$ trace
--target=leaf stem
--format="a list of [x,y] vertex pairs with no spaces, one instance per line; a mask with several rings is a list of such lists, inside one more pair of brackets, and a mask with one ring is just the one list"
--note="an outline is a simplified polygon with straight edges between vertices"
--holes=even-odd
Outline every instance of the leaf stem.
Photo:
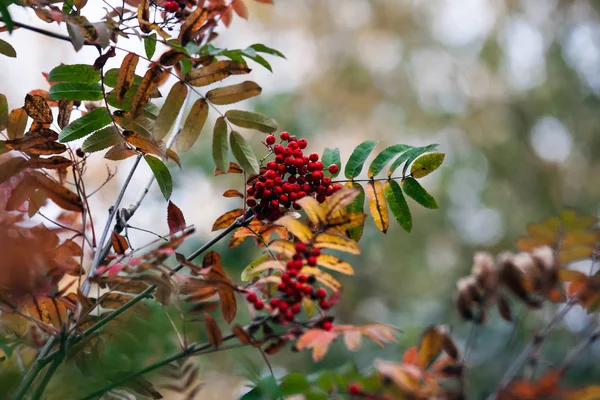
[[57,356],[50,365],[44,377],[37,388],[33,396],[33,400],[41,400],[43,393],[50,381],[54,373],[59,366],[62,362],[63,358],[62,356]]
[[352,179],[336,180],[332,180],[332,183],[336,183],[359,182],[383,181],[394,180],[401,179],[405,178],[402,176],[398,176],[394,177],[377,178],[361,179]]
[[55,342],[56,338],[55,336],[52,336],[45,344],[38,354],[37,358],[21,382],[15,393],[12,397],[16,400],[22,400],[27,391],[37,376],[48,362],[44,359],[51,349]]

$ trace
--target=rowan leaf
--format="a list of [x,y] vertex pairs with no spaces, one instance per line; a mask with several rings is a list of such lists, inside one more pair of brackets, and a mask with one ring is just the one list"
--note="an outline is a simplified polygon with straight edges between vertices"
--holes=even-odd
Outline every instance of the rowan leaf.
[[222,343],[222,334],[216,322],[209,314],[205,313],[204,315],[205,321],[205,325],[209,342],[212,346],[217,347]]
[[430,153],[432,154],[427,154],[415,160],[411,167],[410,174],[415,179],[421,178],[426,176],[437,169],[443,162],[445,157],[445,153]]
[[382,181],[369,181],[366,185],[366,192],[369,204],[370,211],[377,227],[384,233],[386,233],[389,226],[389,216],[383,189]]
[[439,207],[436,201],[413,177],[408,177],[402,181],[402,188],[404,189],[404,193],[413,199],[418,203],[426,208],[435,209],[439,208]]
[[397,158],[393,162],[388,171],[388,176],[391,176],[396,169],[403,163],[405,163],[403,175],[404,176],[407,169],[414,159],[427,152],[433,151],[437,148],[438,144],[433,144],[426,146],[413,148],[403,153]]
[[125,159],[134,156],[138,154],[135,150],[132,149],[124,142],[112,146],[107,152],[104,157],[105,158],[113,161],[117,161]]
[[87,84],[95,83],[100,81],[100,76],[99,71],[95,70],[92,65],[80,64],[75,64],[73,65],[61,65],[54,68],[50,71],[47,78],[49,82],[71,82]]
[[221,105],[231,104],[259,95],[262,91],[261,87],[254,82],[250,81],[245,81],[241,83],[210,90],[210,91],[206,93],[206,98],[214,104]]
[[183,214],[181,210],[173,203],[169,200],[167,211],[167,220],[169,228],[169,231],[171,235],[182,230],[186,228],[186,222]]
[[98,83],[90,83],[90,84],[75,82],[60,82],[50,87],[49,94],[49,100],[62,100],[85,101],[87,100],[92,101],[103,100],[103,95],[101,85]]
[[246,173],[251,174],[258,174],[260,169],[258,160],[253,150],[243,136],[236,131],[232,131],[230,135],[230,145],[234,156]]
[[244,1],[245,0],[237,0],[232,3],[232,8],[238,16],[242,18],[247,20],[248,18],[248,10],[247,6]]
[[230,190],[226,190],[223,194],[223,197],[229,198],[236,197],[244,199],[244,195],[240,192],[238,190],[232,189],[228,189]]
[[200,98],[194,102],[184,123],[181,131],[176,140],[177,151],[184,152],[191,148],[198,138],[206,121],[208,114],[208,105],[204,99]]
[[[245,282],[249,281],[258,276],[263,270],[261,269],[263,265],[266,261],[270,260],[270,255],[263,255],[252,262],[242,270],[241,275],[241,280]],[[281,264],[280,262],[277,263]]]
[[422,368],[426,368],[434,362],[443,349],[443,336],[436,325],[429,328],[422,334],[418,348],[418,365]]
[[0,165],[0,184],[4,182],[13,176],[17,174],[25,169],[26,159],[22,157],[18,156],[16,157],[12,157],[7,160]]
[[118,110],[113,113],[114,119],[116,123],[122,127],[123,129],[132,131],[140,135],[149,140],[153,139],[152,133],[154,122],[149,118],[143,116],[139,116],[134,119],[131,114],[120,111],[122,110]]
[[318,282],[332,290],[334,292],[339,292],[342,288],[341,283],[330,274],[318,268],[310,267],[303,267],[300,273],[309,276],[314,276]]
[[114,145],[124,142],[122,137],[119,132],[113,124],[95,132],[87,138],[82,145],[81,150],[87,153],[90,153],[98,151],[103,150]]
[[129,245],[126,238],[123,236],[115,232],[112,232],[111,237],[111,242],[112,246],[116,253],[121,255],[124,254],[129,247]]
[[293,243],[287,240],[283,239],[276,239],[267,244],[270,251],[284,255],[291,259],[296,252],[295,247]]
[[148,69],[137,88],[132,101],[130,112],[133,118],[135,118],[139,116],[148,102],[163,75],[163,70],[159,65],[155,65],[149,69]]
[[8,116],[9,116],[7,99],[5,95],[4,94],[0,94],[0,131],[1,131],[7,128],[8,124]]
[[333,217],[337,216],[338,213],[342,211],[354,201],[360,194],[360,190],[356,188],[352,187],[347,187],[333,193],[333,195],[329,197],[324,205],[324,218],[328,220]]
[[215,163],[216,167],[219,171],[226,172],[227,166],[227,162],[226,160],[229,146],[228,145],[228,136],[227,123],[223,117],[218,117],[215,124],[213,132],[212,151],[213,159]]
[[326,222],[326,210],[322,208],[320,203],[312,197],[307,196],[295,202],[306,212],[307,216],[311,223],[317,226]]
[[[324,248],[342,251],[352,254],[360,254],[361,251],[357,243],[353,240],[347,237],[342,235],[338,235],[327,233],[321,233],[315,236],[315,240],[314,247],[319,248]],[[271,244],[269,247],[271,248]]]
[[101,107],[93,110],[72,122],[60,132],[59,141],[64,143],[85,137],[91,133],[100,129],[108,125],[112,122],[112,118],[107,108]]
[[191,70],[185,77],[186,82],[193,86],[206,86],[224,79],[232,75],[248,74],[251,71],[245,64],[228,60],[221,60],[200,68]]
[[[257,52],[268,54],[280,57],[285,59],[286,57],[280,52],[275,49],[268,47],[263,44],[254,44],[249,47],[251,48]],[[272,0],[255,0],[257,1],[272,4]]]
[[11,111],[8,116],[7,125],[7,135],[10,140],[21,138],[23,135],[27,126],[28,116],[24,108],[18,108]]
[[234,209],[236,210],[229,211],[217,218],[212,227],[212,231],[215,231],[227,228],[239,217],[244,213],[243,209]]
[[79,196],[41,173],[33,172],[34,176],[41,190],[43,190],[48,197],[58,206],[69,211],[81,212],[83,209],[83,202]]
[[139,60],[139,56],[133,53],[128,53],[124,58],[120,68],[119,68],[117,77],[115,90],[116,94],[116,98],[118,102],[122,103],[126,93],[134,82],[135,74],[135,70],[137,66]]
[[156,41],[157,36],[155,32],[153,32],[143,38],[145,52],[148,59],[152,58],[155,52],[156,48],[157,40]]
[[197,7],[186,19],[182,25],[180,29],[180,33],[178,39],[182,46],[187,45],[195,36],[198,32],[202,26],[208,19],[209,11],[201,7]]
[[152,171],[162,193],[166,200],[170,198],[172,191],[173,186],[171,174],[165,164],[155,157],[147,155],[143,157]]
[[231,329],[232,333],[239,339],[242,344],[252,344],[253,340],[249,333],[242,327],[239,325],[234,325]]
[[60,128],[63,129],[69,124],[74,104],[74,101],[64,100],[60,100],[58,103],[59,112],[58,113],[57,123]]
[[36,122],[42,124],[49,124],[53,122],[53,116],[49,106],[46,101],[42,96],[36,95],[33,96],[29,94],[26,94],[24,108],[28,115]]
[[171,129],[184,103],[188,93],[188,88],[183,82],[178,82],[173,85],[160,111],[153,128],[153,136],[157,139],[161,139],[167,135]]
[[[322,162],[325,167],[323,171],[325,175],[331,178],[337,177],[341,171],[341,165],[340,152],[338,147],[333,149],[329,148],[325,148],[325,149],[321,158]],[[327,168],[331,165],[335,165],[338,167],[338,171],[334,174],[331,174]]]
[[345,175],[347,179],[352,179],[358,176],[361,172],[364,164],[369,155],[374,148],[379,142],[375,141],[364,141],[359,145],[355,148],[348,161],[345,168]]
[[347,231],[349,237],[355,241],[358,242],[362,236],[364,228],[364,222],[366,215],[364,214],[365,192],[362,186],[357,183],[348,182],[345,186],[357,189],[359,191],[358,195],[346,209],[347,215],[336,219],[328,221],[329,225],[332,226],[341,231]]
[[284,227],[301,241],[305,243],[309,242],[312,238],[313,234],[310,229],[310,228],[300,221],[290,216],[283,216],[274,222],[274,224]]
[[1,39],[0,40],[0,54],[2,54],[8,57],[15,58],[17,55],[16,51],[13,46],[9,43]]
[[35,168],[53,169],[57,169],[66,168],[72,165],[73,163],[70,159],[60,156],[54,156],[46,158],[32,158],[28,159],[24,165],[26,168],[37,169]]
[[338,258],[332,255],[324,253],[321,253],[317,258],[317,264],[323,267],[348,275],[354,275],[354,271],[352,267],[349,263]]
[[325,356],[328,351],[330,344],[337,338],[337,334],[333,332],[320,329],[308,329],[301,335],[296,344],[296,348],[300,351],[306,349],[312,349],[313,351],[312,355],[315,362],[320,361]]
[[384,185],[384,191],[385,197],[389,205],[391,211],[397,221],[405,231],[410,232],[412,228],[412,215],[400,186],[395,180],[387,180]]
[[406,145],[402,144],[397,144],[386,148],[378,154],[369,166],[368,175],[369,179],[373,177],[383,170],[386,164],[390,161],[397,155],[413,148],[413,146]]
[[278,126],[276,121],[271,118],[259,113],[237,110],[230,110],[225,113],[225,117],[233,124],[240,127],[257,130],[264,133],[271,133],[275,131]]

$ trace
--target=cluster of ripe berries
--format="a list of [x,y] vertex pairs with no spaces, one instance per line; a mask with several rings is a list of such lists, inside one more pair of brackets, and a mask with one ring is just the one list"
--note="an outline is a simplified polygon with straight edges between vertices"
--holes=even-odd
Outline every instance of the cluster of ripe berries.
[[166,1],[163,5],[164,10],[169,13],[174,13],[185,7],[185,3],[184,2],[170,1]]
[[[295,243],[296,254],[286,263],[286,270],[281,276],[281,281],[278,286],[277,294],[270,299],[269,306],[272,313],[279,309],[280,322],[294,321],[295,315],[301,312],[301,304],[304,297],[318,302],[321,309],[325,311],[330,308],[330,303],[326,300],[327,294],[326,289],[313,287],[317,279],[312,275],[308,276],[300,272],[305,263],[312,267],[317,266],[317,257],[321,254],[319,248],[310,248],[303,243]],[[262,310],[266,305],[257,297],[256,293],[252,292],[245,297],[253,306],[255,310]],[[325,330],[331,330],[332,326],[332,322],[328,320],[321,323],[321,328]]]
[[[281,132],[280,137],[282,143],[287,142],[287,146],[276,144],[277,138],[272,135],[267,136],[265,142],[275,155],[275,159],[266,164],[266,169],[262,170],[260,175],[255,179],[247,190],[247,197],[246,204],[255,210],[256,219],[273,221],[277,219],[293,206],[296,210],[300,208],[296,201],[306,196],[310,196],[322,203],[336,191],[342,189],[342,185],[338,183],[334,184],[329,177],[324,176],[324,165],[319,159],[319,155],[315,153],[306,156],[303,151],[307,146],[307,142],[304,138],[298,139],[287,132]],[[332,174],[338,173],[338,165],[328,165],[328,171]]]

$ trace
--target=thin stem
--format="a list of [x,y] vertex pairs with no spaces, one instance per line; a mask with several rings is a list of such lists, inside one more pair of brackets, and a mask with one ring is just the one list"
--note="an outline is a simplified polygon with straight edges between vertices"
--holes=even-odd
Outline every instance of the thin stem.
[[63,358],[59,356],[55,358],[49,367],[47,372],[34,393],[33,400],[41,400],[43,393],[50,381],[53,375],[62,362]]
[[380,181],[384,181],[402,179],[406,178],[402,176],[401,176],[398,176],[394,177],[377,178],[367,179],[352,179],[336,180],[331,182],[334,183],[341,183],[354,182],[352,183],[359,182],[363,182]]
[[21,400],[25,395],[27,391],[37,376],[48,362],[43,360],[45,356],[49,353],[55,342],[56,338],[55,336],[52,336],[45,344],[38,354],[37,358],[21,382],[15,393],[12,397],[16,400]]
[[[13,24],[18,27],[28,30],[53,38],[65,41],[72,43],[72,41],[70,37],[38,28],[30,25],[15,21],[13,21]],[[90,41],[85,40],[83,44],[87,46],[98,46],[97,44],[89,42]],[[4,22],[1,17],[0,21]]]
[[594,331],[591,335],[579,343],[565,358],[565,360],[562,365],[561,369],[564,369],[571,365],[572,362],[589,346],[593,344],[596,340],[600,339],[600,328]]

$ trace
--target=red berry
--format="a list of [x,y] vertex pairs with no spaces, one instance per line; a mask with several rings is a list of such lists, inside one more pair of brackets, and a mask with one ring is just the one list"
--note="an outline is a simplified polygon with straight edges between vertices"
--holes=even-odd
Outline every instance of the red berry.
[[317,257],[321,254],[321,250],[319,248],[315,248],[311,251],[311,255]]
[[289,140],[290,135],[289,134],[288,132],[284,131],[285,132],[281,132],[280,137],[281,140]]
[[300,149],[303,149],[307,147],[307,142],[304,138],[298,140],[298,145]]
[[247,206],[253,208],[251,207],[255,207],[257,204],[256,200],[252,199],[248,199],[246,202]]
[[324,203],[326,199],[326,196],[322,194],[318,194],[320,195],[317,195],[316,200],[320,203]]
[[353,395],[358,395],[362,394],[362,387],[359,385],[355,383],[353,383],[348,385],[348,392]]
[[293,321],[294,319],[294,314],[291,310],[287,310],[285,313],[285,318],[289,321]]
[[320,299],[324,299],[327,295],[326,289],[320,288],[316,291],[316,297]]
[[283,273],[281,277],[281,281],[284,282],[288,282],[290,281],[290,277],[288,273]]
[[328,167],[328,170],[330,174],[334,174],[338,173],[339,169],[339,167],[337,165],[333,164]]
[[264,307],[264,303],[260,300],[256,300],[258,301],[254,302],[254,306],[255,310],[262,310]]
[[330,321],[326,321],[322,323],[322,329],[328,331],[330,331],[333,327],[333,323]]
[[287,289],[287,285],[284,283],[282,282],[278,284],[278,289],[279,291],[283,292]]
[[278,306],[279,310],[283,312],[288,309],[288,303],[285,301],[281,301]]
[[317,264],[317,257],[315,256],[310,256],[307,258],[307,262],[309,266],[316,266]]
[[273,150],[276,155],[280,155],[284,153],[285,149],[282,145],[279,144],[274,146]]
[[309,285],[304,285],[302,289],[303,292],[307,295],[313,294],[312,293],[312,287]]
[[322,180],[322,184],[327,187],[328,186],[331,184],[331,179],[328,177],[323,177]]
[[256,294],[252,292],[246,296],[247,301],[253,303],[255,303],[258,299]]
[[311,153],[309,157],[310,161],[316,162],[319,158],[319,155],[316,153]]
[[270,305],[275,308],[276,307],[278,307],[279,302],[280,304],[280,299],[276,298],[272,298],[270,301]]
[[275,158],[275,162],[278,164],[282,164],[284,162],[284,158],[283,154],[277,154]]
[[295,304],[291,307],[291,311],[295,314],[296,314],[300,313],[301,309],[300,305],[299,304]]
[[321,300],[319,304],[321,309],[325,310],[329,309],[330,305],[328,301],[326,300]]
[[276,137],[272,135],[268,135],[265,140],[268,145],[272,145],[275,144],[276,140]]
[[165,2],[163,8],[164,6],[165,11],[171,13],[177,12],[180,8],[178,2],[174,1],[168,1],[166,2]]
[[304,243],[298,242],[300,243],[296,243],[295,246],[296,252],[300,253],[304,253],[302,252],[306,251],[306,245]]
[[308,278],[306,275],[299,275],[297,279],[298,279],[299,282],[303,283],[307,282]]
[[289,148],[294,151],[298,149],[298,143],[294,141],[290,141],[288,145],[288,149]]
[[289,139],[289,141],[297,141],[297,137],[295,136],[290,136]]

